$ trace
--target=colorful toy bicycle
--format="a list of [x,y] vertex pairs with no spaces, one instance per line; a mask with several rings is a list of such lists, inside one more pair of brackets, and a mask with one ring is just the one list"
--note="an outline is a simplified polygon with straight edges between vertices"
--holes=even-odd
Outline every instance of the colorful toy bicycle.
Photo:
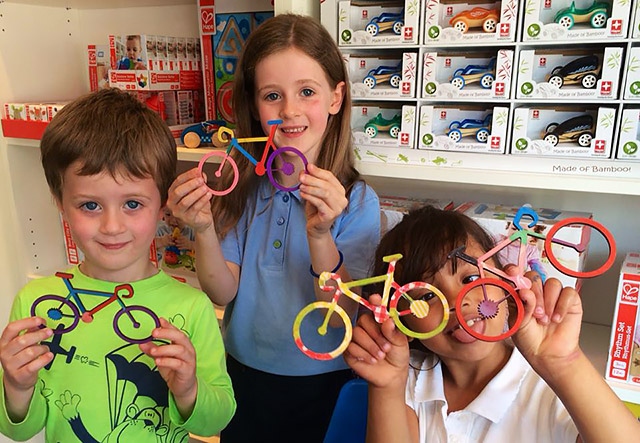
[[[112,303],[117,302],[120,306],[113,319],[113,327],[116,334],[126,342],[136,344],[148,342],[153,339],[151,334],[154,328],[160,327],[159,317],[151,310],[143,306],[131,305],[127,306],[123,300],[133,297],[134,293],[131,284],[122,284],[115,286],[113,292],[74,288],[71,282],[73,274],[58,272],[55,275],[63,280],[69,293],[66,297],[50,294],[40,296],[33,303],[30,310],[31,316],[38,316],[55,323],[55,325],[46,325],[53,329],[54,334],[63,334],[71,331],[76,328],[81,318],[84,323],[90,323],[98,312]],[[89,295],[107,299],[88,311],[79,295]]]
[[[462,260],[478,268],[480,278],[464,286],[458,295],[455,308],[456,316],[461,327],[472,336],[482,341],[498,341],[513,335],[518,329],[523,319],[524,313],[523,303],[515,290],[531,287],[531,281],[524,275],[526,268],[526,249],[528,236],[544,240],[544,248],[549,262],[559,271],[566,275],[578,278],[590,278],[603,274],[612,266],[616,255],[616,246],[612,235],[604,226],[590,218],[579,217],[567,218],[553,225],[547,235],[525,229],[521,226],[522,218],[526,216],[532,220],[527,226],[531,229],[538,221],[538,214],[531,207],[523,206],[517,212],[512,223],[516,228],[515,232],[478,258],[471,257],[464,252],[465,246],[457,248],[449,254],[450,258]],[[583,235],[579,245],[562,239],[562,229],[569,226],[581,226],[594,229],[599,232],[607,243],[609,251],[604,261],[595,269],[588,271],[580,271],[568,268],[561,263],[557,256],[556,248],[565,247],[581,253],[585,251],[590,235]],[[513,242],[519,242],[520,246],[517,267],[518,271],[516,275],[510,275],[486,262],[492,257],[496,256],[498,252]],[[502,306],[511,316],[515,311],[516,318],[510,322],[511,326],[498,324],[501,333],[494,335],[485,334],[485,326],[478,322],[489,322],[497,316]],[[473,318],[465,318],[462,307],[469,304],[477,304],[477,316]],[[498,277],[486,277],[486,271]],[[513,302],[510,310],[509,299]]]
[[[293,326],[293,337],[298,348],[309,357],[319,360],[327,360],[335,358],[342,354],[351,340],[353,327],[350,319],[345,310],[337,304],[342,293],[374,313],[374,319],[380,323],[391,317],[398,328],[406,335],[420,339],[426,339],[434,336],[444,330],[449,318],[449,305],[441,291],[426,282],[413,282],[400,286],[394,279],[395,263],[402,258],[402,254],[393,254],[382,259],[389,264],[387,274],[347,282],[343,282],[339,274],[324,272],[320,274],[318,285],[323,291],[335,293],[331,301],[315,301],[303,308],[296,317]],[[335,349],[325,352],[310,349],[304,344],[301,329],[304,320],[311,321],[311,314],[320,311],[323,321],[317,328],[317,333],[321,336],[326,335],[330,319],[334,313],[338,314],[345,326],[344,338]],[[374,306],[364,298],[352,291],[352,288],[360,287],[384,281],[381,306]],[[430,315],[435,325],[432,330],[420,333],[412,330],[402,321],[403,317],[413,316],[415,318],[423,319]],[[330,280],[335,282],[336,286],[327,284]]]
[[[234,148],[244,155],[255,167],[255,173],[261,177],[266,173],[271,183],[277,188],[284,191],[293,191],[299,188],[299,182],[293,186],[286,186],[278,181],[278,178],[291,176],[298,173],[307,168],[307,158],[297,149],[289,146],[277,148],[273,140],[278,126],[283,120],[269,120],[270,130],[269,136],[263,137],[236,138],[232,129],[223,126],[218,129],[218,138],[221,143],[228,143],[227,150],[213,150],[204,155],[199,162],[198,168],[201,174],[205,163],[210,157],[218,157],[219,165],[214,174],[216,179],[221,179],[224,167],[230,167],[232,171],[231,183],[222,185],[222,189],[214,189],[209,186],[210,193],[217,196],[223,196],[229,193],[236,187],[239,177],[239,173],[236,161],[231,157],[230,152]],[[241,143],[266,142],[264,148],[261,159],[259,161],[243,148]],[[274,152],[269,153],[272,147]]]

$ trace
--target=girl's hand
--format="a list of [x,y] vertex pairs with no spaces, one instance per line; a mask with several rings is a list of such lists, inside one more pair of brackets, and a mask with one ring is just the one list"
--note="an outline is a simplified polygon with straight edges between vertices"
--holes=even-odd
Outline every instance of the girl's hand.
[[159,345],[153,342],[144,343],[139,345],[142,352],[153,358],[156,365],[161,375],[166,382],[174,398],[183,418],[188,419],[194,407],[197,393],[196,362],[195,350],[189,338],[181,331],[171,324],[165,318],[160,318],[161,326],[153,331],[152,335],[154,339],[169,341],[169,344]]
[[300,176],[300,193],[302,198],[306,201],[305,210],[307,222],[307,231],[309,235],[318,237],[328,232],[336,218],[341,214],[348,204],[344,187],[330,171],[324,170],[312,164],[309,164],[306,172],[302,172]]
[[554,278],[549,278],[543,286],[540,279],[536,272],[530,272],[526,275],[532,280],[532,289],[521,289],[519,293],[525,305],[525,312],[524,319],[518,331],[513,337],[515,344],[536,371],[551,371],[560,369],[558,365],[570,364],[572,360],[579,352],[579,337],[583,311],[581,301],[577,291],[570,287],[563,287],[560,281]]
[[178,176],[169,189],[169,193],[167,202],[167,206],[172,212],[174,216],[198,232],[204,231],[213,225],[213,217],[210,202],[212,195],[205,183],[205,179],[200,173],[197,167]]
[[[359,318],[356,326],[353,331],[353,338],[343,356],[347,364],[361,377],[374,386],[380,388],[400,388],[404,390],[408,373],[409,357],[409,350],[407,337],[397,329],[391,317],[381,324],[377,323],[371,314],[367,313]],[[375,305],[380,305],[380,295],[372,295],[369,300]]]

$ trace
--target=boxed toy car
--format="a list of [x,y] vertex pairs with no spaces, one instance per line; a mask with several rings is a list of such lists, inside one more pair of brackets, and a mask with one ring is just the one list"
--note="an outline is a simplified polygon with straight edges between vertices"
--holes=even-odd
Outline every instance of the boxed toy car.
[[424,44],[430,44],[434,42],[452,44],[463,44],[471,42],[480,44],[499,41],[506,42],[515,42],[519,5],[517,0],[489,1],[472,1],[426,0],[424,4]]
[[639,305],[640,283],[640,252],[631,252],[626,255],[621,267],[613,319],[611,336],[605,375],[606,379],[637,385],[640,385],[640,367],[637,363],[640,359],[640,315]]
[[338,5],[338,45],[343,46],[390,45],[400,45],[417,44],[419,29],[420,2],[415,0],[408,0],[397,2],[374,2],[340,1]]
[[413,52],[405,52],[400,54],[387,56],[364,54],[343,54],[348,67],[351,86],[351,94],[353,98],[410,98],[415,97],[415,93],[417,78],[417,54]]
[[574,50],[543,49],[537,50],[524,50],[520,51],[516,94],[516,98],[556,98],[581,100],[586,99],[617,99],[623,54],[622,47],[607,47],[602,50],[597,48]]
[[453,201],[448,199],[411,198],[407,197],[391,196],[384,196],[379,196],[381,215],[381,235],[383,235],[401,221],[405,214],[408,214],[411,210],[430,205],[440,209],[447,210],[453,209],[454,205]]
[[359,103],[352,107],[351,123],[355,144],[363,146],[398,147],[412,149],[414,140],[416,107],[392,102],[376,103]]
[[[521,207],[489,203],[467,202],[458,206],[456,210],[462,212],[475,220],[495,238],[496,242],[503,240],[516,231],[511,221]],[[546,255],[544,247],[544,240],[533,237],[528,237],[529,241],[524,245],[527,259],[527,269],[536,270],[543,278],[554,277],[559,279],[566,286],[570,286],[579,289],[581,283],[579,279],[563,274],[553,266]],[[554,224],[564,219],[576,217],[587,218],[592,218],[592,214],[585,212],[575,212],[556,209],[542,208],[533,208],[539,218],[535,225],[526,228],[544,236]],[[554,244],[553,249],[555,257],[567,268],[578,271],[583,270],[587,256],[588,249],[581,253],[572,248]],[[559,234],[561,239],[574,244],[579,244],[583,241],[588,242],[591,233],[589,228],[581,226],[563,228]],[[509,263],[517,264],[521,244],[516,241],[500,251],[499,256],[503,265]],[[533,221],[530,217],[523,217],[520,224],[523,228]]]
[[616,154],[616,158],[627,160],[640,160],[640,108],[625,108],[622,112],[619,129],[619,140]]
[[623,97],[626,99],[631,99],[640,100],[640,47],[630,47],[628,61],[626,68],[626,78]]
[[511,154],[521,154],[551,156],[564,156],[590,158],[609,158],[611,155],[614,136],[615,119],[616,109],[607,107],[584,107],[522,107],[514,109],[513,128],[513,134],[511,142]]
[[510,89],[512,78],[514,51],[506,49],[493,50],[479,51],[472,53],[466,52],[428,52],[424,54],[422,74],[422,98],[448,99],[471,98],[510,99]]
[[469,105],[459,106],[429,106],[420,107],[420,112],[418,132],[418,149],[489,153],[500,154],[505,153],[509,107],[497,106],[489,108]]
[[628,34],[630,15],[631,2],[619,0],[606,1],[598,0],[537,0],[526,4],[522,36],[523,41],[539,41],[564,40],[576,42],[588,40],[601,42],[605,40],[625,38]]

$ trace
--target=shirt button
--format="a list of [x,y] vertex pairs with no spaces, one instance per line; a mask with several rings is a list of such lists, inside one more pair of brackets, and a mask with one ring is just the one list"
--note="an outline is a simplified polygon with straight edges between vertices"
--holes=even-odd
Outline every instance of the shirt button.
[[284,224],[285,220],[283,217],[279,217],[277,220],[277,224],[280,225]]
[[273,243],[274,248],[278,249],[281,248],[282,244],[283,243],[279,240],[275,240]]
[[289,201],[289,196],[290,195],[286,194],[283,196],[283,200],[285,203]]

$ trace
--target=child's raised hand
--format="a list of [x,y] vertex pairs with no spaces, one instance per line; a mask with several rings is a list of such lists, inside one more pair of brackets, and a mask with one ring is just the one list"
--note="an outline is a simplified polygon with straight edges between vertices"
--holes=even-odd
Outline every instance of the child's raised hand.
[[344,187],[330,171],[324,170],[312,164],[308,164],[307,171],[300,174],[300,191],[301,197],[307,202],[305,210],[307,221],[307,232],[312,235],[319,235],[326,234],[330,229],[333,223],[346,207],[348,203]]
[[142,352],[152,357],[161,375],[166,382],[174,398],[183,418],[188,419],[194,407],[197,393],[196,366],[196,359],[195,350],[190,340],[185,333],[178,329],[165,319],[160,317],[160,327],[155,329],[152,334],[154,339],[167,341],[170,343],[159,345],[153,342],[144,343],[139,345]]
[[[371,314],[368,313],[360,316],[356,326],[353,331],[353,338],[343,356],[347,364],[361,377],[371,384],[379,388],[400,387],[404,390],[408,372],[409,356],[409,350],[407,337],[395,327],[394,321],[390,318],[381,324],[377,323]],[[380,305],[380,295],[372,295],[368,301],[376,305]]]
[[172,212],[174,216],[197,231],[203,231],[212,226],[213,226],[213,216],[211,210],[210,202],[212,195],[205,183],[205,179],[200,173],[197,167],[179,175],[169,188],[167,206]]
[[522,289],[518,292],[525,306],[525,313],[523,321],[518,331],[513,337],[514,342],[524,356],[536,370],[553,370],[553,366],[568,362],[579,350],[579,339],[583,310],[579,295],[575,289],[570,287],[563,287],[561,282],[554,278],[549,278],[543,285],[535,272],[527,273],[532,282],[532,289]]

